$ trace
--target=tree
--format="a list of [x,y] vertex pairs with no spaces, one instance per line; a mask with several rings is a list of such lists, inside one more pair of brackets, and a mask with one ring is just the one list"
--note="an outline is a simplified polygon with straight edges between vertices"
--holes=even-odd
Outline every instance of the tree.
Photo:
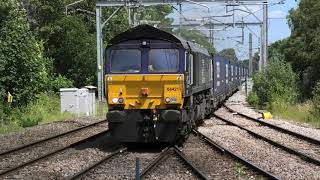
[[48,42],[52,47],[50,52],[50,56],[54,58],[54,72],[61,74],[68,78],[73,80],[75,85],[79,87],[86,85],[95,83],[96,77],[96,48],[95,37],[93,34],[89,34],[87,29],[85,25],[83,24],[81,19],[75,16],[67,16],[57,21],[55,24],[56,27],[60,27],[52,34],[52,38]]
[[139,20],[154,21],[158,21],[161,23],[157,23],[157,27],[163,30],[170,32],[172,32],[172,28],[169,26],[172,24],[173,20],[172,18],[169,18],[166,16],[173,12],[173,10],[172,6],[166,5],[159,5],[157,6],[141,8],[138,10],[138,14],[137,16]]
[[[208,42],[208,39],[204,34],[197,30],[193,30],[181,29],[181,36],[187,40],[189,41],[193,41],[198,44],[205,48],[210,52],[208,53],[214,54],[216,51],[214,47]],[[176,31],[175,33],[177,34],[178,32]]]
[[228,49],[224,49],[218,53],[219,55],[228,59],[234,62],[237,62],[238,60],[235,50],[232,48],[226,48]]
[[29,23],[28,25],[26,12],[21,8],[16,0],[0,0],[0,54],[0,89],[1,97],[4,98],[9,91],[14,97],[16,105],[23,105],[31,101],[36,94],[44,90],[47,83],[47,74],[45,66],[47,62],[42,53],[43,47],[41,43],[37,41],[30,30]]
[[311,80],[311,84],[307,91],[311,92],[313,87],[318,80],[320,80],[320,66],[319,62],[320,56],[320,10],[319,12],[320,5],[320,1],[316,0],[301,0],[297,9],[291,9],[288,19],[291,30],[291,35],[287,41],[283,50],[286,61],[291,62],[294,70],[299,74],[300,80],[302,80],[306,73],[308,77],[307,79]]

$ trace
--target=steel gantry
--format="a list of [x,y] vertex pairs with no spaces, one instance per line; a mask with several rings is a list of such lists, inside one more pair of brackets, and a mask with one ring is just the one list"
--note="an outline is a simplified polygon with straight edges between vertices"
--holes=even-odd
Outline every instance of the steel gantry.
[[[100,102],[105,100],[103,91],[104,87],[103,75],[104,77],[103,59],[104,49],[102,32],[104,26],[106,26],[108,22],[122,7],[126,7],[128,9],[129,17],[129,25],[132,25],[132,21],[131,12],[132,8],[161,5],[179,5],[180,8],[182,3],[188,3],[200,5],[205,7],[209,4],[219,4],[228,6],[249,5],[263,5],[263,18],[261,35],[262,49],[263,55],[262,53],[263,62],[262,66],[266,64],[267,60],[267,45],[268,37],[267,30],[268,26],[267,23],[268,15],[267,10],[268,0],[103,0],[96,3],[96,13],[97,45],[97,66],[98,74],[97,72],[98,80],[98,98]],[[102,9],[105,8],[109,8],[111,7],[118,7],[114,12],[107,20],[103,21],[102,16],[103,18]],[[179,27],[181,28],[181,11],[180,14],[180,23]],[[217,26],[220,24],[212,24]],[[133,23],[135,24],[135,20]]]

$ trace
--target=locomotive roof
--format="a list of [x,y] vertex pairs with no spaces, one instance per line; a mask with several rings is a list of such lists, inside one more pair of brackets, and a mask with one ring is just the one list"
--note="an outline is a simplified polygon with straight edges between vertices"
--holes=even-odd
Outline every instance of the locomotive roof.
[[199,52],[204,54],[209,55],[208,51],[202,47],[198,46],[191,42],[187,41],[181,37],[175,35],[159,29],[149,25],[143,24],[145,25],[140,25],[130,29],[116,36],[110,40],[108,47],[119,43],[124,41],[142,39],[152,39],[163,40],[173,42],[182,46],[183,48],[188,49],[195,52]]

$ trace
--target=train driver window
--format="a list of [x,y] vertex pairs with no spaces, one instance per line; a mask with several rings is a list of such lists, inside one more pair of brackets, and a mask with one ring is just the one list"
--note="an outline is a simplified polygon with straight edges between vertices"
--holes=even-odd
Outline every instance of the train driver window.
[[177,49],[150,49],[149,54],[148,67],[148,71],[151,72],[178,72],[179,70],[179,53]]
[[216,62],[217,70],[217,79],[220,79],[220,62]]
[[137,49],[119,49],[117,50],[113,50],[112,49],[110,57],[111,61],[110,67],[111,65],[111,72],[114,73],[136,73],[140,72],[141,68],[141,51]]
[[193,84],[193,55],[191,54],[189,54],[189,73],[188,80],[188,84],[191,85]]

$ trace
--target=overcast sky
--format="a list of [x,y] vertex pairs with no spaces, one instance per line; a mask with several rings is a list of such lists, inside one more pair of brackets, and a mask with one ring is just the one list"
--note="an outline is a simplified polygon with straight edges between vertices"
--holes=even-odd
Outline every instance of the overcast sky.
[[[260,36],[260,27],[256,26],[249,26],[250,30],[247,28],[244,29],[245,38],[244,36],[245,41],[243,45],[237,41],[241,41],[241,38],[236,38],[237,36],[241,36],[242,32],[241,28],[228,28],[223,31],[218,31],[222,29],[221,27],[216,27],[215,37],[222,40],[215,40],[215,48],[219,51],[225,48],[235,48],[238,56],[241,59],[248,59],[248,35],[251,31],[253,34],[253,43],[254,51],[258,51],[259,43],[258,36]],[[278,40],[288,37],[290,34],[290,30],[288,26],[286,17],[290,9],[297,7],[297,2],[294,0],[285,0],[283,4],[274,4],[280,0],[269,0],[269,33],[269,44]],[[188,4],[184,4],[182,10],[183,8],[183,17],[189,19],[201,19],[206,16],[233,14],[230,7],[227,9],[231,12],[226,12],[227,10],[225,6],[219,5],[209,5],[210,9],[210,15],[207,9],[201,6]],[[244,22],[257,22],[258,19],[262,20],[262,5],[249,5],[247,6],[240,6],[234,8],[247,11],[247,9],[254,13],[256,17],[245,12],[239,11],[235,11],[235,21],[240,21],[244,17]],[[179,23],[179,14],[175,9],[175,12],[169,16],[175,19],[175,23]],[[216,18],[216,19],[223,22],[233,22],[233,18],[231,17]],[[192,23],[189,21],[184,21],[185,24]]]

